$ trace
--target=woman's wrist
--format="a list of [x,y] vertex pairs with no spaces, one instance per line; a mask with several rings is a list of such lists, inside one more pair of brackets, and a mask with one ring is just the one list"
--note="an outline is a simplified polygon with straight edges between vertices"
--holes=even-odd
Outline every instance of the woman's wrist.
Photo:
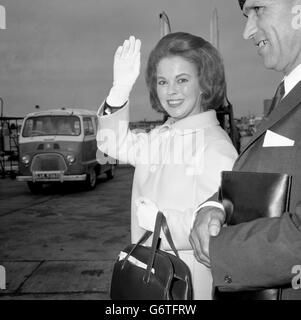
[[121,107],[128,101],[130,93],[132,89],[132,86],[126,85],[114,85],[111,89],[107,98],[106,101],[109,106],[113,108],[115,107],[116,108]]
[[107,102],[106,100],[103,107],[103,115],[109,115],[117,111],[125,106],[127,102],[126,102],[121,106],[110,106]]

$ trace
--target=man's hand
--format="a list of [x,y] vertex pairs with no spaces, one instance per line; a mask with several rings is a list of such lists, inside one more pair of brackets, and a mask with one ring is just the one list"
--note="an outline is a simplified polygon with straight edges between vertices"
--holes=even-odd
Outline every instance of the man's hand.
[[198,212],[194,222],[193,228],[192,228],[189,239],[191,244],[194,251],[194,254],[197,260],[208,267],[210,267],[209,246],[210,236],[217,236],[225,220],[225,215],[224,211],[217,207],[207,206],[209,207],[204,207]]
[[133,36],[130,36],[130,38],[124,41],[123,45],[118,47],[115,53],[114,58],[113,75],[114,73],[113,86],[107,99],[107,103],[112,106],[121,106],[128,100],[130,92],[140,72],[140,55],[141,41]]

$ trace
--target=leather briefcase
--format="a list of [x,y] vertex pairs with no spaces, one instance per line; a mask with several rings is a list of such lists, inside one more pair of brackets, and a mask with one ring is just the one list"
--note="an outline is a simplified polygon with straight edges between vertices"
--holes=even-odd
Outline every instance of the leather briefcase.
[[[150,236],[153,232],[147,231],[137,243],[127,246],[119,255],[114,265],[111,283],[110,297],[114,300],[188,300],[192,299],[192,286],[190,270],[186,264],[179,258],[178,253],[174,245],[164,216],[162,212],[158,212],[151,247],[147,247],[142,245]],[[161,227],[175,255],[171,254],[159,249]]]
[[[290,192],[291,188],[292,177],[286,174],[272,173],[242,172],[230,171],[222,171],[222,181],[219,193],[219,199],[222,203],[226,212],[226,221],[227,225],[234,225],[245,222],[264,217],[280,217],[284,212],[289,211]],[[281,300],[281,288],[272,288],[260,290],[232,292],[224,292],[220,291],[216,288],[214,292],[214,298],[220,300]]]

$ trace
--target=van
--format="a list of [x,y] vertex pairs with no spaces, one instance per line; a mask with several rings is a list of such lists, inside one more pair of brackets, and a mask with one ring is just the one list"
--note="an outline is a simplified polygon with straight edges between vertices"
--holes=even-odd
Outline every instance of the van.
[[19,181],[26,181],[31,192],[38,193],[46,183],[62,183],[68,181],[82,181],[85,186],[88,190],[94,189],[99,175],[105,173],[108,179],[114,178],[115,166],[114,161],[109,161],[104,164],[100,164],[97,160],[97,145],[96,138],[98,121],[96,112],[82,109],[69,109],[63,108],[31,113],[24,118],[19,138],[19,170],[20,174],[15,178]]

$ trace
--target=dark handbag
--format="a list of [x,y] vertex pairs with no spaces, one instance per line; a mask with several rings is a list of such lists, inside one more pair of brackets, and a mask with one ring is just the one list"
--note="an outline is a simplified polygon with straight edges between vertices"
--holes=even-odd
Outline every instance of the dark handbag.
[[[142,245],[151,235],[152,231],[146,231],[137,244],[133,244],[126,247],[120,254],[114,265],[111,283],[110,297],[114,300],[188,300],[192,299],[192,286],[190,270],[183,260],[180,259],[177,251],[173,243],[166,221],[166,219],[162,212],[158,212],[151,247],[147,247]],[[166,252],[158,249],[160,241],[160,235],[161,227],[166,238],[175,255]]]
[[[286,174],[272,173],[239,172],[232,171],[222,171],[222,181],[219,195],[219,199],[222,203],[225,209],[227,218],[225,222],[229,225],[234,225],[245,222],[264,217],[279,217],[285,212],[289,210],[290,193],[292,177]],[[248,291],[228,292],[221,292],[216,288],[214,294],[214,298],[220,300],[277,300],[281,299],[281,288]]]

